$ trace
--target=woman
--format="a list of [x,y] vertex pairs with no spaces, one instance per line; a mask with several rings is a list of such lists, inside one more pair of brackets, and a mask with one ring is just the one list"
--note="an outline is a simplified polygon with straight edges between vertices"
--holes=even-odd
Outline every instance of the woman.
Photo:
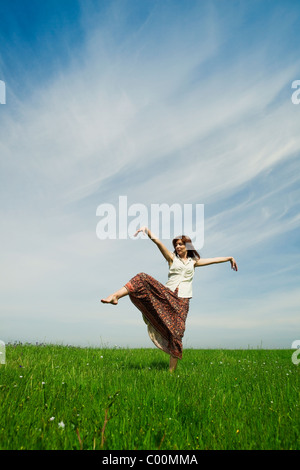
[[157,246],[169,265],[168,282],[164,285],[145,273],[141,273],[132,278],[125,286],[106,298],[101,300],[104,303],[118,304],[118,300],[128,294],[132,302],[142,313],[148,328],[149,336],[155,345],[170,355],[169,369],[172,373],[176,368],[178,359],[182,359],[182,340],[185,329],[185,323],[189,308],[189,301],[192,296],[192,283],[195,267],[208,265],[216,263],[230,262],[233,270],[237,271],[237,265],[233,257],[222,257],[202,259],[193,246],[190,238],[184,235],[175,238],[173,242],[174,252],[169,251],[161,241],[153,235],[147,227],[142,227],[135,233],[136,237],[140,231],[146,234]]

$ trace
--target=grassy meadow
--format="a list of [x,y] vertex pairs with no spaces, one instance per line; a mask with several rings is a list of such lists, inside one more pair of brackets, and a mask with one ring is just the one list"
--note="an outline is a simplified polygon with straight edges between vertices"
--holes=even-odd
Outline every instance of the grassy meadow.
[[194,450],[201,449],[236,450],[299,449],[300,404],[299,400],[300,380],[300,367],[291,362],[292,350],[184,350],[183,358],[173,375],[168,372],[168,356],[157,349],[109,349],[83,348],[53,345],[39,345],[16,344],[6,346],[6,364],[0,365],[0,449],[53,450],[136,450]]

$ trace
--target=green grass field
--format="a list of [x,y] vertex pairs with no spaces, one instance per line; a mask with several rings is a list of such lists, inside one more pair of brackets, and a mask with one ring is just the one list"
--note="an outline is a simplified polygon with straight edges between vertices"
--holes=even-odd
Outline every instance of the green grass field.
[[168,356],[157,349],[106,349],[80,348],[51,345],[18,345],[6,345],[6,364],[0,365],[0,449],[53,449],[153,450],[242,449],[299,449],[299,384],[300,367],[291,362],[292,350],[186,350],[174,374],[168,372]]

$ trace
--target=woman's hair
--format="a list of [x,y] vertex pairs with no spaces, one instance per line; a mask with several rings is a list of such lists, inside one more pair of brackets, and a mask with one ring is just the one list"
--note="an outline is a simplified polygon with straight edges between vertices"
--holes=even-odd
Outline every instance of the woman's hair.
[[191,240],[188,236],[184,235],[180,235],[182,236],[178,236],[173,239],[172,242],[174,248],[174,252],[176,256],[178,256],[175,248],[177,240],[183,240],[181,241],[185,244],[188,254],[189,257],[197,259],[200,259],[200,255],[196,250],[193,245]]

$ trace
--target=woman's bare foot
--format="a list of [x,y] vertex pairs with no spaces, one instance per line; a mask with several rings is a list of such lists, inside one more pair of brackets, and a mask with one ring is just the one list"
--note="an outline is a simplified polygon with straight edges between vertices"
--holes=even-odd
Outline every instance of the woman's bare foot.
[[118,304],[118,300],[117,296],[113,294],[113,295],[108,296],[106,299],[101,299],[101,302],[104,303],[110,303],[114,305],[117,305]]
[[114,293],[109,296],[105,299],[101,299],[101,302],[104,303],[110,303],[114,305],[117,305],[119,299],[129,294],[129,292],[125,286],[123,286],[123,287]]

